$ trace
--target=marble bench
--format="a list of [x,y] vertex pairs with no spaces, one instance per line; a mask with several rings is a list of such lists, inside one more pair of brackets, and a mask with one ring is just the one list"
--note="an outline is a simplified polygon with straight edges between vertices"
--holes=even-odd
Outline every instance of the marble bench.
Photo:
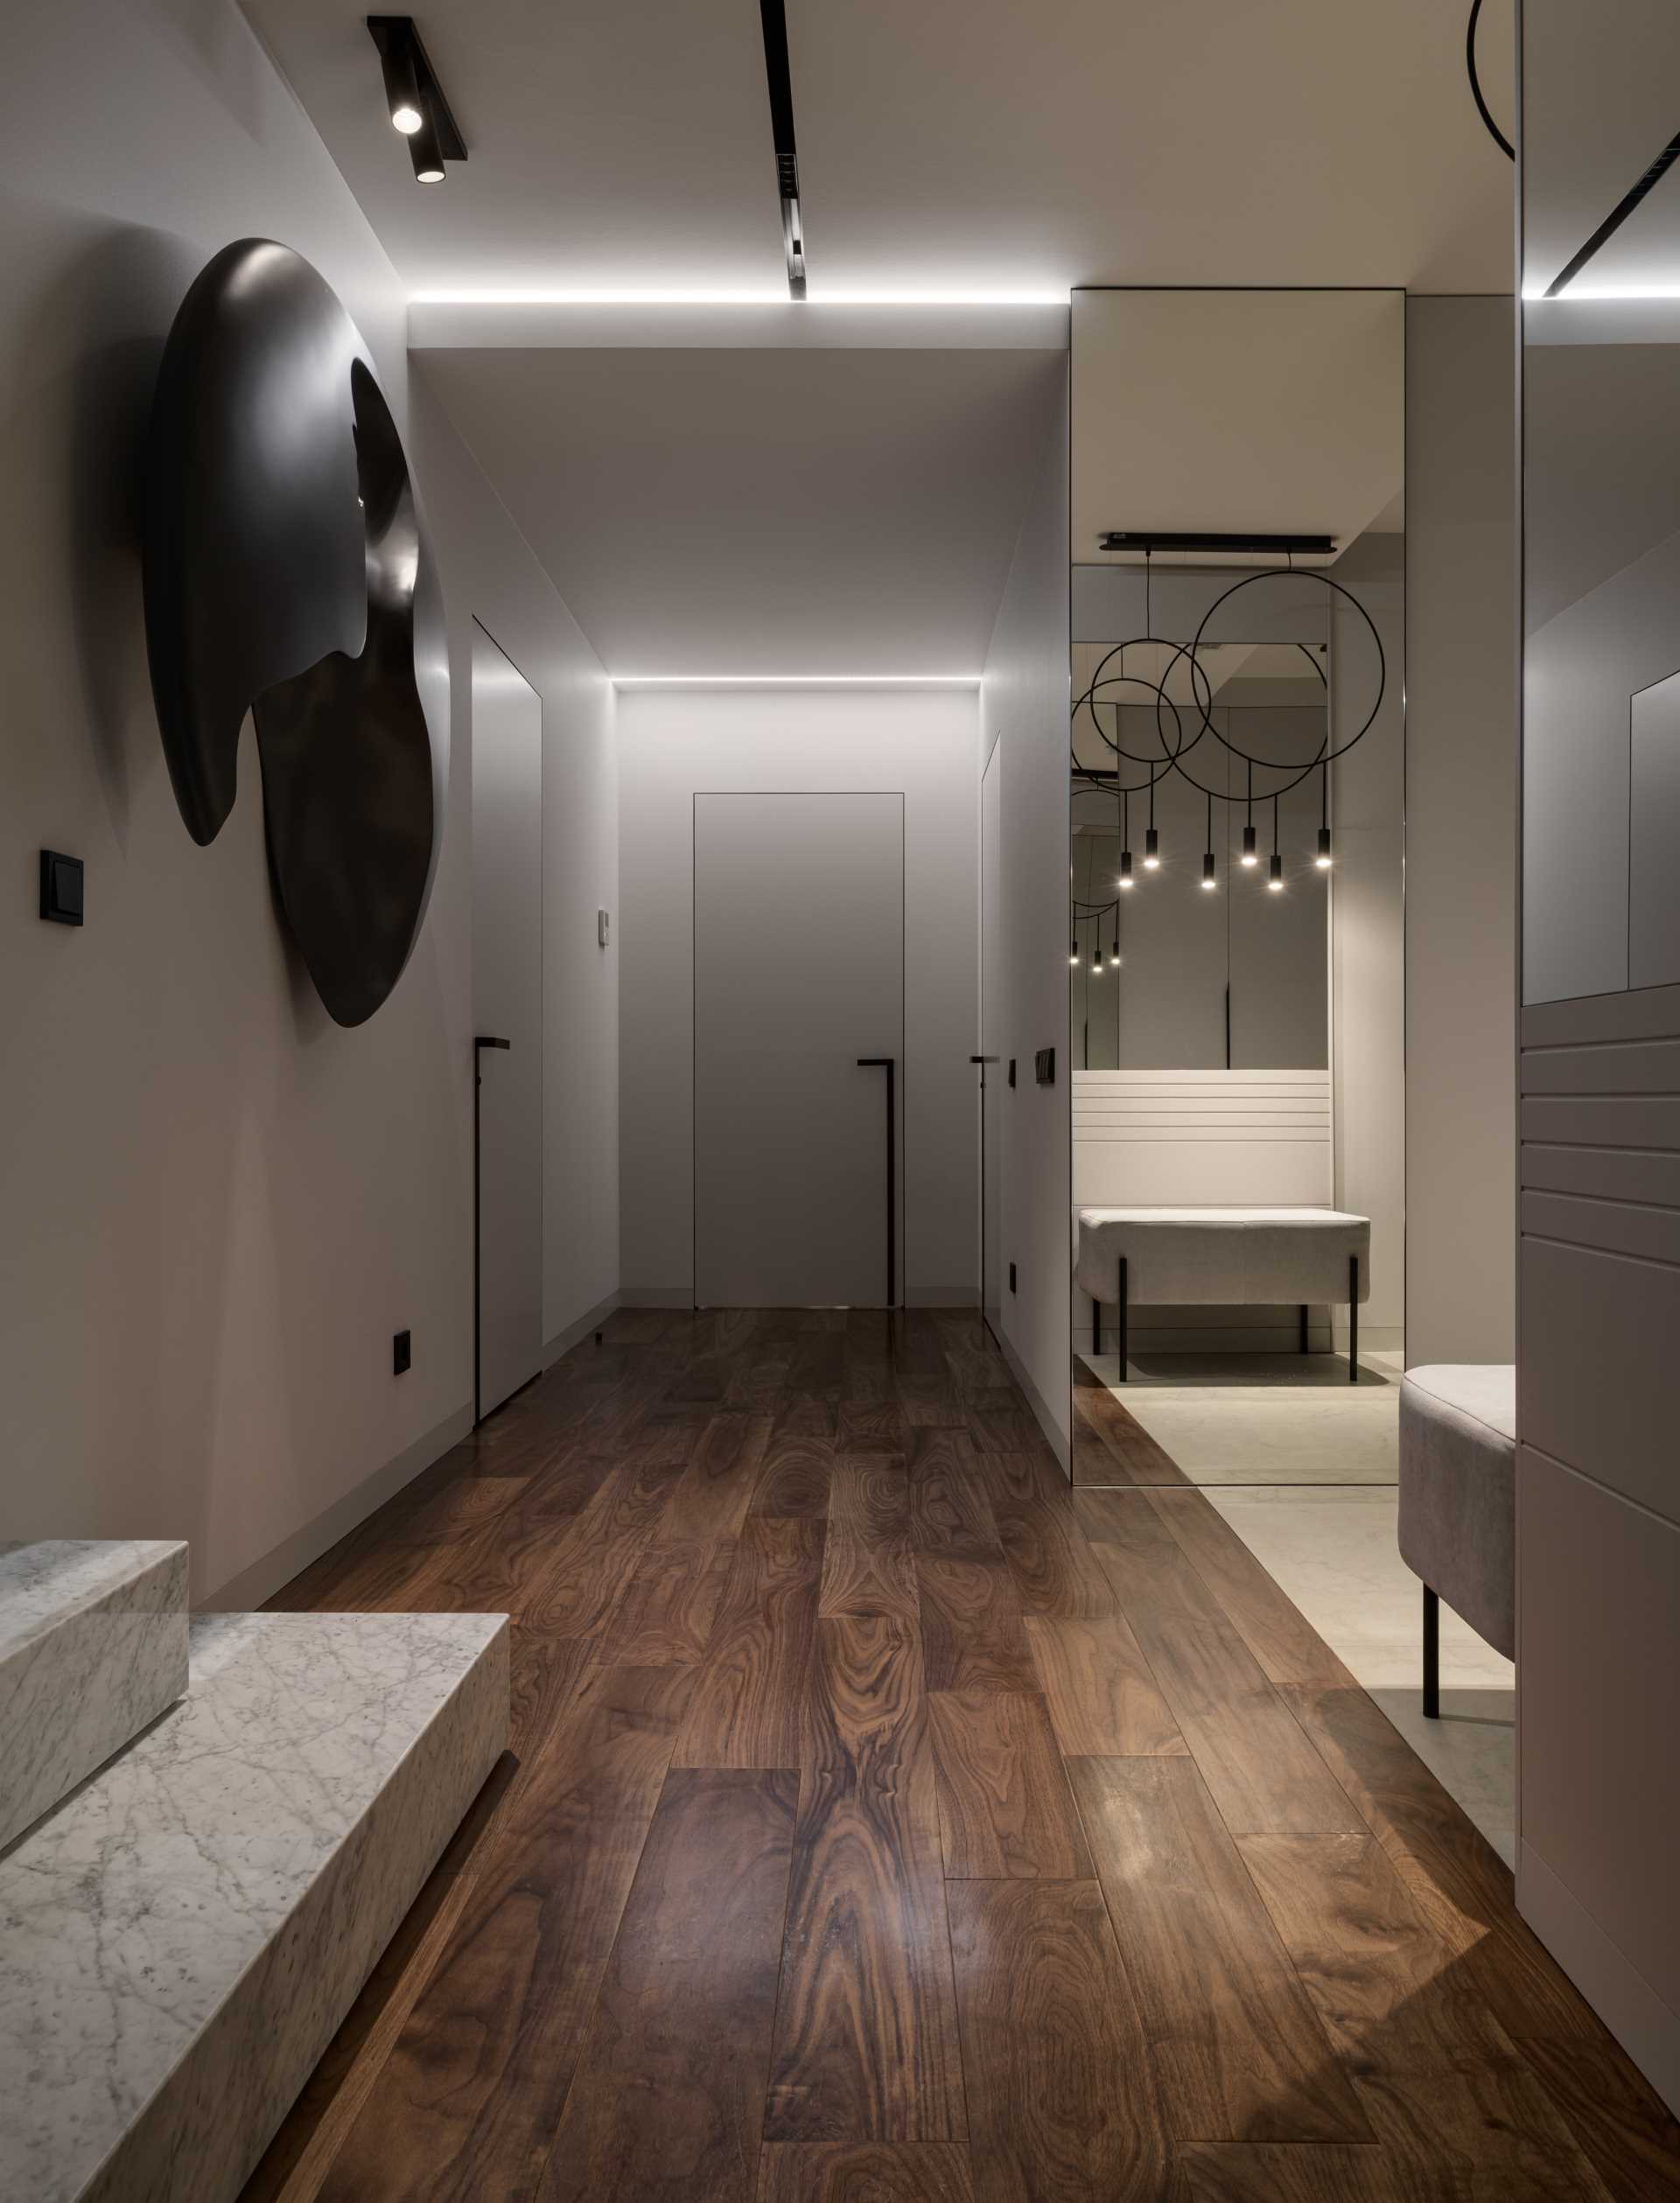
[[0,1856],[0,2196],[29,2203],[233,2203],[506,1745],[509,1723],[508,1620],[501,1614],[206,1614],[192,1621],[186,1696]]
[[1298,1305],[1301,1351],[1306,1352],[1308,1306],[1346,1299],[1350,1308],[1349,1382],[1358,1382],[1357,1311],[1369,1292],[1369,1220],[1361,1215],[1309,1206],[1082,1206],[1077,1214],[1076,1282],[1093,1300],[1093,1353],[1100,1352],[1101,1304],[1110,1296],[1116,1304],[1121,1382],[1126,1380],[1128,1308],[1131,1303],[1172,1305]]
[[1499,1653],[1515,1659],[1515,1528],[1516,1372],[1512,1365],[1427,1365],[1405,1373],[1399,1400],[1398,1540],[1402,1556],[1424,1585],[1424,1712],[1438,1717],[1438,1607],[1441,1598]]

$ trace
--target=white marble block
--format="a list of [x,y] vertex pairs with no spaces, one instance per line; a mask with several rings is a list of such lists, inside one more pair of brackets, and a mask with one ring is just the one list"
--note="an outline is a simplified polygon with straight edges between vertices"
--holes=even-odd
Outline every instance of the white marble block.
[[508,1623],[505,1615],[215,1615],[192,1621],[190,1690],[180,1704],[0,1860],[0,2196],[52,2203],[232,2203],[500,1755],[509,1731]]
[[10,1843],[181,1696],[188,1683],[187,1546],[181,1542],[49,1542],[0,1544],[0,1848]]

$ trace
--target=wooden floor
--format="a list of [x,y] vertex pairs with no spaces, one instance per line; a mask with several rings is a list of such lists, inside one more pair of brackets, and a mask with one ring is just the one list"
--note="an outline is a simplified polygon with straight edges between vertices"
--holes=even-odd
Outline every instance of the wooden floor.
[[[1197,1491],[1152,1486],[1071,1490],[972,1315],[620,1315],[274,1602],[295,1609],[508,1610],[514,1618],[515,1742],[249,2186],[246,2203],[683,2198],[694,2203],[1651,2203],[1680,2196],[1680,2133],[1516,1914],[1505,1867]],[[1119,1403],[1099,1435],[1122,1461],[1130,1440]]]

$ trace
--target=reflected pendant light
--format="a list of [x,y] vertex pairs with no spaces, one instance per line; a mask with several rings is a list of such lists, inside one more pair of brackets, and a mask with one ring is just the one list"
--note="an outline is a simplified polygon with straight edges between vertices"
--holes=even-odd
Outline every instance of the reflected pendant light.
[[1244,867],[1252,868],[1257,864],[1256,831],[1252,820],[1252,788],[1253,764],[1250,759],[1247,770],[1247,805],[1245,824],[1243,829],[1241,862]]
[[1278,799],[1274,795],[1274,844],[1270,861],[1268,884],[1269,892],[1282,892],[1284,886],[1283,869],[1278,840]]
[[1202,865],[1201,885],[1204,890],[1211,892],[1216,888],[1216,858],[1212,844],[1212,797],[1210,793],[1207,801],[1207,819],[1205,847]]

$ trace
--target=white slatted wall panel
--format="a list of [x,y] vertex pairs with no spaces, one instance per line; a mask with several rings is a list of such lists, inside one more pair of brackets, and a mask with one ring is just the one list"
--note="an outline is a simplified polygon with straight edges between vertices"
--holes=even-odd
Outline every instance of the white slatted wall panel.
[[1073,1186],[1074,1205],[1330,1205],[1333,1199],[1333,1130],[1329,1071],[1075,1071],[1073,1075]]

